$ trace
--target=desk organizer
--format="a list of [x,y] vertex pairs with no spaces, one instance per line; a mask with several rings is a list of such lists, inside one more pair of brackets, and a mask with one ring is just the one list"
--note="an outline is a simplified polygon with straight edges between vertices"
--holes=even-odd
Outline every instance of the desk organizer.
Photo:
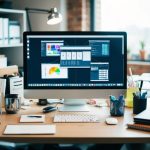
[[119,96],[119,97],[117,100],[115,96],[110,96],[110,112],[111,116],[123,116],[124,115],[124,111],[125,103],[124,96],[123,95]]

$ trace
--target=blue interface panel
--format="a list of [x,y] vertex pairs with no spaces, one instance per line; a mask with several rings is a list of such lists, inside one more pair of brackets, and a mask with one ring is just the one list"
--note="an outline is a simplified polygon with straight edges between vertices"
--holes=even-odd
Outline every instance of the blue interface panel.
[[110,41],[104,40],[105,41],[99,40],[89,40],[89,44],[91,47],[92,56],[98,57],[102,57],[109,56],[109,45]]
[[87,46],[75,46],[77,47],[73,46],[72,47],[68,46],[70,47],[63,46],[62,48],[61,46],[61,50],[60,63],[61,67],[74,68],[90,68],[91,58],[91,47]]
[[102,62],[100,63],[91,63],[91,73],[90,78],[91,76],[91,81],[109,81],[109,63],[107,62]]
[[28,87],[57,88],[90,88],[119,87],[123,87],[124,83],[124,37],[120,35],[110,36],[86,35],[56,35],[27,35],[26,58],[26,64],[28,72],[27,79]]

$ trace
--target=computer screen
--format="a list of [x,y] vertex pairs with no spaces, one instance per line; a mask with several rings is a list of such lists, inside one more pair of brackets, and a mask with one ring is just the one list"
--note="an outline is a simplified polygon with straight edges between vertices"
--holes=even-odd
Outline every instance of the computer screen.
[[[126,32],[24,32],[24,86],[25,90],[33,90],[35,91],[39,89],[47,91],[52,91],[50,95],[54,98],[53,94],[57,96],[63,92],[69,90],[74,93],[74,89],[81,92],[83,90],[85,94],[90,90],[115,89],[125,89],[126,87]],[[57,94],[57,90],[59,91]]]

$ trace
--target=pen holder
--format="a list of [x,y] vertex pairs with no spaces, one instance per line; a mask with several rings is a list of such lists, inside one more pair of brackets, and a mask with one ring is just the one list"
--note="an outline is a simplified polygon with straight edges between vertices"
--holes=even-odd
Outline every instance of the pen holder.
[[142,98],[135,96],[133,98],[133,114],[137,114],[141,112],[146,109],[147,103],[147,98]]
[[111,98],[111,95],[110,97],[110,112],[111,116],[123,116],[124,114],[124,109],[125,103],[123,95],[121,99],[119,98],[120,99],[115,99]]

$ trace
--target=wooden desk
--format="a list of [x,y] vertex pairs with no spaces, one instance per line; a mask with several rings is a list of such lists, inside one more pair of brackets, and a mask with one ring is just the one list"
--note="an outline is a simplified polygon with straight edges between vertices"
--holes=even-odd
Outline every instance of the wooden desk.
[[[3,132],[7,124],[17,124],[19,123],[20,115],[23,114],[42,114],[42,107],[34,106],[27,110],[21,110],[16,114],[10,115],[6,115],[5,112],[2,116],[2,123],[0,126],[0,141],[22,142],[46,143],[149,143],[150,141],[150,134],[147,132],[129,129],[127,129],[126,124],[133,121],[132,109],[127,109],[126,108],[124,117],[117,117],[118,121],[119,121],[118,125],[106,125],[105,122],[105,118],[109,117],[109,107],[104,107],[100,108],[92,106],[90,106],[91,110],[90,112],[98,115],[102,118],[100,123],[55,123],[56,127],[56,134],[54,135],[3,135]],[[61,113],[59,112],[52,112],[46,114],[46,124],[53,124],[53,116],[57,113]]]

